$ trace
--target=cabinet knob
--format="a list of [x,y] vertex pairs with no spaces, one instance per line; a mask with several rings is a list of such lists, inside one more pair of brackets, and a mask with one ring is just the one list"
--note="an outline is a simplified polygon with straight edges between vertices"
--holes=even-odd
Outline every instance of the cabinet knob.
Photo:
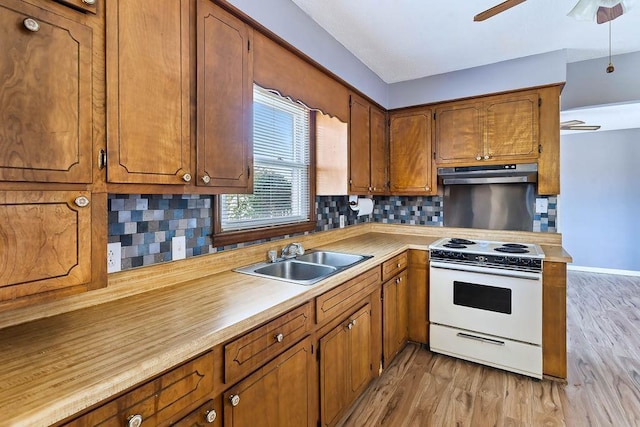
[[277,333],[279,334],[274,335],[274,339],[278,342],[281,343],[283,341],[284,337],[285,336],[281,333]]
[[397,284],[400,283],[401,279],[400,278],[396,278],[396,282]]
[[377,188],[375,187],[373,187],[373,191],[377,191]]
[[74,203],[79,207],[83,207],[81,208],[88,206],[90,202],[88,198],[85,196],[78,196],[74,201]]
[[229,400],[232,406],[235,407],[239,404],[240,400],[240,399],[239,395],[231,395],[229,398]]
[[430,187],[429,186],[425,186],[425,190],[428,191],[430,191]]
[[482,158],[479,154],[477,157],[476,155],[476,160],[482,160]]
[[187,173],[186,173],[182,176],[182,180],[185,182],[190,182],[192,178],[191,174]]
[[486,160],[487,160],[491,157],[489,155],[485,155],[484,158]]
[[401,264],[399,263],[397,263],[397,268],[400,268],[401,266]]
[[211,180],[210,176],[206,174],[200,179],[206,184],[210,184],[209,183]]
[[127,423],[127,427],[139,427],[142,425],[143,419],[142,415],[138,414],[137,414],[129,417],[128,416]]
[[351,330],[353,328],[353,324],[351,320],[347,325],[347,329]]
[[212,423],[216,420],[217,416],[217,414],[215,410],[212,409],[210,410],[205,411],[204,416],[206,422],[208,423]]
[[39,23],[34,19],[32,18],[27,18],[23,20],[23,24],[26,29],[32,32],[36,32],[39,31],[40,27]]
[[95,0],[82,0],[82,2],[89,5],[93,5],[95,4]]

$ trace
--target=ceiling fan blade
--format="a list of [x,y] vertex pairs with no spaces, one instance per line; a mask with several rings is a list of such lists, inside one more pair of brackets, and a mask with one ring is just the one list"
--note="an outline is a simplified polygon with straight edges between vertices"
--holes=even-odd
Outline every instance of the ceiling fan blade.
[[581,125],[585,123],[584,121],[576,120],[571,120],[569,121],[565,121],[560,123],[561,128],[562,127],[566,127],[578,125]]
[[599,130],[601,126],[597,125],[575,125],[571,126],[561,126],[560,129],[563,130],[576,130],[580,131],[580,130],[584,131],[593,130]]
[[507,10],[527,0],[507,0],[503,2],[474,16],[474,21],[476,22],[483,21],[498,14]]

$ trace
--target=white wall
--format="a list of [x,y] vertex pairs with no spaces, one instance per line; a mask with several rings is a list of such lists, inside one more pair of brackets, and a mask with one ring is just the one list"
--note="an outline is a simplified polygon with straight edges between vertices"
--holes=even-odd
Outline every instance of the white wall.
[[573,257],[575,266],[640,271],[640,166],[640,129],[565,135],[561,136],[561,174],[562,192],[559,204],[560,223],[564,246]]

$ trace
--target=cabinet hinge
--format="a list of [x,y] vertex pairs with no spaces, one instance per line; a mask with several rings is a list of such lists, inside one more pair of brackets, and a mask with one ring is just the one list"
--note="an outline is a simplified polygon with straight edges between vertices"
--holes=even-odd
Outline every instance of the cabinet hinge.
[[538,146],[538,152],[541,153],[542,153],[542,146],[540,143]]
[[320,348],[319,346],[316,350],[316,357],[319,362],[320,360]]
[[251,47],[250,45],[251,41],[249,40],[247,40],[248,51],[250,51]]
[[317,427],[321,427],[322,425],[320,420],[318,420],[317,423]]
[[436,153],[434,150],[433,155],[433,160],[437,159],[436,158]]
[[434,111],[433,115],[433,119],[436,120],[436,114]]
[[251,168],[250,165],[247,169],[247,174],[249,178],[251,175]]
[[98,158],[98,169],[101,170],[105,167],[106,167],[107,161],[107,154],[105,150],[104,149],[100,149],[99,151]]
[[373,366],[374,365],[370,364],[370,370],[373,371]]
[[538,106],[541,107],[542,103],[542,98],[539,97],[538,100]]

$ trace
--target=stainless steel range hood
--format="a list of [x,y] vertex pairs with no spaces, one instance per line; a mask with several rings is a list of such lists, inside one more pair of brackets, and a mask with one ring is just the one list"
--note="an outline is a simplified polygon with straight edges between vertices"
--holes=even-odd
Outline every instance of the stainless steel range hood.
[[531,163],[529,164],[512,164],[488,165],[438,168],[438,176],[443,185],[468,184],[493,184],[497,183],[501,184],[512,183],[530,183],[537,182],[537,163]]

